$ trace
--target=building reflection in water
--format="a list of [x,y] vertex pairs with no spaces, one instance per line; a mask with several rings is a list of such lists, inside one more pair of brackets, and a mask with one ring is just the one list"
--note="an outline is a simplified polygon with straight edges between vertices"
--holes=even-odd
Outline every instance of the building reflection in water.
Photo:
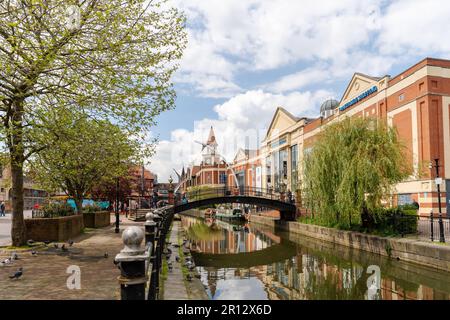
[[[212,299],[289,299],[294,300],[317,299],[368,299],[367,280],[370,274],[366,272],[367,267],[352,261],[345,260],[338,256],[323,252],[315,251],[297,244],[295,255],[288,259],[264,265],[254,266],[247,268],[220,268],[208,266],[199,266],[198,270],[201,275],[201,279]],[[182,222],[183,226],[187,231],[192,250],[203,253],[212,254],[231,254],[251,252],[265,249],[274,245],[283,245],[280,237],[270,231],[246,225],[236,226],[222,221],[207,227],[212,230],[213,237],[209,239],[203,235],[193,232],[197,224],[205,224],[194,218],[183,217]],[[401,272],[393,276],[384,274],[382,269],[381,276],[381,288],[378,293],[379,298],[389,300],[418,299],[450,299],[450,285],[445,286],[443,291],[430,287],[418,282],[411,282],[411,277],[403,276]],[[445,273],[438,273],[439,277],[445,278]]]

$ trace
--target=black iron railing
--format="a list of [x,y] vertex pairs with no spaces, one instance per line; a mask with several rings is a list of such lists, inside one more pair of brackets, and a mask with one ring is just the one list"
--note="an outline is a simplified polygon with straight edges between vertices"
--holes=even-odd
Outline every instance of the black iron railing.
[[[445,241],[449,241],[450,237],[450,219],[446,217],[441,218],[442,223],[442,227],[440,225],[440,221],[439,217],[433,216],[428,217],[420,217],[418,221],[418,233],[419,237],[424,239],[428,239],[432,241],[439,241],[442,239]],[[441,229],[443,230],[441,234]]]
[[240,187],[234,187],[226,186],[224,187],[204,187],[197,190],[189,191],[185,193],[185,199],[179,196],[175,198],[177,204],[185,202],[189,202],[218,197],[237,196],[246,196],[257,197],[280,201],[293,204],[294,202],[293,193],[276,191],[272,189],[261,188],[244,186]]
[[[151,247],[152,251],[150,255],[150,262],[152,267],[149,271],[149,278],[150,280],[147,293],[147,300],[155,300],[160,299],[160,278],[162,270],[162,265],[163,253],[165,252],[166,238],[173,220],[174,214],[173,206],[170,205],[153,211],[154,214],[153,221],[155,223],[154,230],[149,222],[151,220],[147,220],[145,225],[146,233],[146,238],[147,248]],[[154,237],[151,236],[153,232]]]

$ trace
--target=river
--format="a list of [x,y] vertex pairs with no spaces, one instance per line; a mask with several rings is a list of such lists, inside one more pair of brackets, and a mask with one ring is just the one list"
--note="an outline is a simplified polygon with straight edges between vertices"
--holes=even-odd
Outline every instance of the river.
[[246,223],[234,224],[218,220],[207,224],[201,219],[182,215],[182,225],[185,230],[198,273],[209,297],[214,300],[231,299],[237,300],[252,299],[262,300],[271,299],[309,300],[320,299],[342,300],[349,299],[368,299],[401,300],[405,299],[450,300],[450,273],[436,270],[368,253],[286,232],[276,232],[273,228]]

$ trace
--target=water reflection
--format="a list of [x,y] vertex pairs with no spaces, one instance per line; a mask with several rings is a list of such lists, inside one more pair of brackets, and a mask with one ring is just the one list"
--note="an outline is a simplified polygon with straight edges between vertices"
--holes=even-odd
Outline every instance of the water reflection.
[[291,299],[295,300],[314,299],[366,299],[374,297],[368,297],[367,281],[370,274],[366,272],[369,265],[379,265],[381,270],[381,288],[378,292],[378,298],[391,300],[406,299],[450,299],[450,274],[387,259],[366,253],[352,251],[347,248],[321,243],[316,240],[306,239],[298,236],[276,233],[273,229],[246,224],[236,225],[220,221],[209,225],[196,218],[183,216],[182,224],[186,231],[197,268],[209,295],[213,299]]

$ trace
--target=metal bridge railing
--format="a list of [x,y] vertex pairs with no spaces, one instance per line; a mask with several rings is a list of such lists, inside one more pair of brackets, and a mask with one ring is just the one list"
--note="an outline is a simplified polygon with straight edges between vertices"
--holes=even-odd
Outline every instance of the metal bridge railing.
[[[237,196],[248,196],[264,198],[294,204],[294,201],[292,193],[275,191],[271,189],[243,186],[239,187],[228,186],[224,187],[206,187],[202,189],[191,191],[186,192],[186,200],[189,202],[218,197]],[[183,200],[176,198],[176,204],[180,204],[178,202]]]

